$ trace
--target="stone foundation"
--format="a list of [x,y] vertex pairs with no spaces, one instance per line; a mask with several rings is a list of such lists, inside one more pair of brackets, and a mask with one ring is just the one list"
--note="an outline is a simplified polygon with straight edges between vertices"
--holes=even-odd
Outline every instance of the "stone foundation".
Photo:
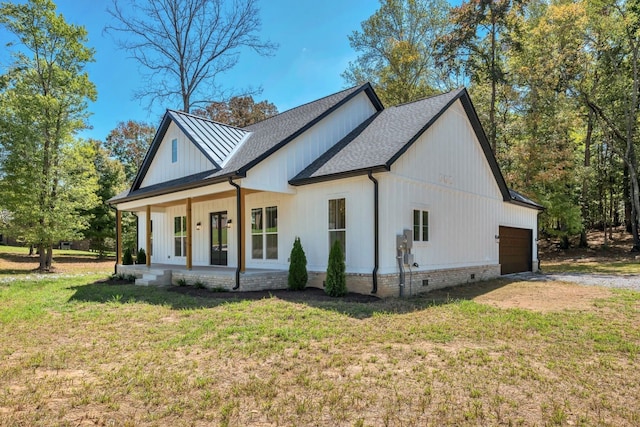
[[[457,285],[489,280],[500,276],[500,265],[486,265],[481,266],[447,269],[405,272],[405,284],[400,286],[398,273],[378,275],[378,287],[376,295],[381,298],[400,296],[401,287],[403,296],[414,295]],[[147,268],[143,265],[117,265],[118,274],[133,275],[137,278],[142,278],[144,274],[152,273],[156,271],[171,270],[170,283],[177,286],[179,280],[185,280],[187,285],[202,284],[205,288],[231,291],[235,284],[235,271],[231,269],[217,271],[213,270],[183,270],[173,269],[168,266]],[[253,291],[287,289],[287,271],[275,271],[261,270],[241,273],[239,291]],[[346,277],[348,291],[363,294],[371,294],[373,283],[371,274],[353,274],[347,273]],[[308,287],[324,288],[325,272],[315,272],[309,271]]]
[[[414,295],[442,288],[492,279],[500,276],[500,265],[486,265],[480,266],[459,268],[455,269],[446,269],[408,272],[410,270],[405,270],[405,281],[402,292],[404,296]],[[378,275],[378,284],[376,296],[383,298],[400,296],[400,282],[398,273]],[[364,294],[370,294],[374,285],[370,274],[347,274],[347,287],[349,291]],[[308,286],[323,288],[326,272],[309,272],[309,279]]]

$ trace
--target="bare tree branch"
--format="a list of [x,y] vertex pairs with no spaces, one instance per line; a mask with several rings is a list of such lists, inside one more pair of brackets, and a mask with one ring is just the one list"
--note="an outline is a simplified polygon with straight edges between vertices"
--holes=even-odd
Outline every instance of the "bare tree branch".
[[220,99],[220,93],[202,94],[204,87],[218,91],[217,77],[233,68],[238,62],[241,50],[249,49],[261,55],[272,55],[278,46],[268,41],[262,41],[258,35],[261,25],[257,0],[113,0],[113,7],[107,11],[117,22],[105,28],[106,32],[122,37],[116,40],[120,47],[128,51],[135,60],[147,71],[146,78],[147,85],[137,93],[137,98],[149,98],[151,103],[161,100],[170,101],[178,98],[183,110],[187,112],[198,103],[193,99]]

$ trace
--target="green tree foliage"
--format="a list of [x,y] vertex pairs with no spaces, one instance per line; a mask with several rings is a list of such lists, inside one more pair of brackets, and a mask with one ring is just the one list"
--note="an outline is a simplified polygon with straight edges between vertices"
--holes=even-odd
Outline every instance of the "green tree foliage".
[[331,248],[329,256],[325,284],[325,292],[332,297],[340,297],[346,295],[347,291],[346,282],[346,273],[345,275],[346,268],[344,258],[339,240],[336,240]]
[[300,238],[296,236],[290,255],[290,263],[288,275],[288,288],[292,290],[301,290],[305,288],[308,280],[307,263],[306,255],[301,244]]
[[[438,56],[440,64],[455,63],[460,62],[466,73],[476,85],[488,85],[488,100],[487,117],[482,118],[488,131],[487,136],[494,152],[497,152],[498,133],[500,114],[500,95],[509,92],[505,87],[507,71],[505,66],[508,47],[512,45],[509,35],[513,20],[514,8],[521,4],[522,0],[497,0],[483,1],[469,0],[452,9],[450,18],[453,28],[438,39]],[[506,111],[509,105],[503,105],[502,111]]]
[[357,85],[369,81],[375,85],[377,92],[384,104],[394,105],[415,100],[459,85],[452,77],[451,70],[435,66],[435,41],[451,30],[447,17],[449,4],[443,0],[380,0],[380,8],[369,18],[362,23],[362,30],[353,32],[349,37],[350,45],[359,55],[356,61],[352,62],[342,76],[350,84]]
[[86,46],[87,34],[84,28],[67,23],[62,16],[56,14],[55,5],[49,0],[31,0],[20,4],[0,2],[0,24],[18,39],[11,53],[14,61],[6,74],[1,76],[0,95],[0,142],[5,153],[2,168],[1,192],[5,208],[12,213],[12,234],[37,247],[40,254],[40,270],[50,270],[53,245],[59,241],[79,238],[88,224],[87,218],[77,214],[80,209],[90,208],[98,202],[95,193],[97,179],[89,144],[74,141],[73,134],[85,126],[84,121],[87,115],[87,100],[95,100],[96,92],[85,71],[86,64],[93,60],[93,51]]
[[130,184],[132,183],[151,143],[155,135],[156,128],[146,123],[130,120],[126,122],[120,122],[115,129],[110,132],[105,141],[104,146],[108,151],[111,157],[120,161],[124,168],[126,182]]
[[520,48],[512,54],[509,63],[514,75],[513,79],[518,88],[517,105],[527,114],[519,114],[511,118],[517,123],[519,131],[512,133],[510,151],[503,156],[512,160],[508,170],[511,185],[521,190],[525,189],[547,208],[540,218],[541,227],[547,234],[561,236],[566,243],[568,236],[582,231],[580,204],[582,181],[581,151],[584,138],[583,131],[585,111],[577,97],[572,95],[573,84],[583,72],[584,62],[579,56],[583,49],[583,37],[586,20],[584,9],[576,3],[537,7],[529,13],[527,21],[520,25],[526,37],[515,40]]
[[202,109],[194,110],[193,114],[208,118],[214,121],[225,124],[242,128],[258,122],[278,114],[277,106],[267,101],[255,102],[252,96],[237,96],[232,98],[227,102],[212,102]]
[[108,10],[117,23],[107,28],[111,33],[123,35],[118,44],[130,53],[148,73],[147,78],[148,86],[140,89],[138,96],[153,100],[178,101],[183,111],[189,112],[192,106],[206,104],[212,95],[219,95],[220,90],[215,81],[235,66],[239,59],[241,50],[251,50],[262,55],[269,55],[276,49],[276,45],[260,40],[258,35],[261,25],[257,0],[236,0],[229,2],[218,0],[148,0],[130,1],[127,8],[122,8],[122,1],[113,0],[113,8]]
[[114,209],[107,204],[107,201],[125,189],[126,184],[123,165],[118,161],[109,157],[107,152],[98,141],[92,141],[94,152],[94,164],[98,177],[98,190],[96,194],[99,199],[99,204],[92,209],[86,210],[85,215],[89,216],[90,226],[85,232],[85,238],[90,239],[90,248],[94,250],[98,251],[100,257],[104,257],[106,250],[113,250],[115,247],[115,229],[116,225]]

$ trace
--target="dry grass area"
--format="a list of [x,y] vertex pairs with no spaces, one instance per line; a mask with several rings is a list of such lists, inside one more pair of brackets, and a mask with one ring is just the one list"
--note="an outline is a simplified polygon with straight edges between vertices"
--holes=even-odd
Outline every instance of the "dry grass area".
[[14,280],[0,284],[0,425],[246,426],[309,425],[323,426],[570,425],[639,426],[640,372],[637,368],[640,349],[640,294],[563,284],[499,281],[441,291],[417,299],[351,302],[314,298],[314,290],[305,295],[281,293],[278,297],[222,299],[213,294],[195,296],[167,290],[108,283],[98,276]]
[[[114,269],[115,257],[99,259],[97,254],[89,252],[69,250],[60,250],[54,249],[53,260],[53,272],[67,274],[106,272],[112,272]],[[39,265],[39,260],[37,255],[28,256],[28,248],[22,247],[4,246],[0,246],[0,277],[9,275],[35,273]]]
[[87,274],[93,269],[110,271],[113,266],[70,253],[82,262],[57,264],[65,274],[33,275],[20,255],[0,249],[0,426],[290,426],[490,426],[501,425],[544,426],[640,426],[640,369],[640,293],[556,282],[529,282],[503,279],[432,292],[424,296],[404,299],[328,299],[317,291],[223,295],[202,290],[144,288],[105,279],[107,274]]

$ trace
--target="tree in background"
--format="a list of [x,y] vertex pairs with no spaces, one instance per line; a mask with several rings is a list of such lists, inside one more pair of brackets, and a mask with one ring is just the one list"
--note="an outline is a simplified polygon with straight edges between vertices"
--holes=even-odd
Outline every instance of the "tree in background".
[[505,66],[508,47],[512,45],[509,35],[510,25],[513,21],[514,8],[523,2],[519,0],[469,0],[452,9],[450,18],[453,28],[438,39],[439,53],[438,51],[439,64],[456,63],[461,60],[462,67],[475,85],[489,85],[488,116],[483,122],[488,131],[488,138],[493,151],[497,153],[499,102],[499,95],[508,88],[501,88],[506,82],[507,71]]
[[183,111],[188,112],[196,105],[210,102],[211,96],[220,95],[221,88],[215,83],[219,76],[233,68],[238,62],[242,49],[252,50],[261,55],[269,55],[276,49],[276,45],[259,39],[258,35],[261,25],[257,0],[237,0],[230,2],[219,0],[131,0],[124,2],[113,0],[113,8],[108,11],[117,23],[106,28],[109,32],[121,34],[124,38],[119,40],[120,46],[129,51],[142,67],[148,71],[147,79],[148,85],[139,91],[138,97],[149,97],[152,103],[156,100],[171,101],[177,99]]
[[227,102],[212,102],[202,109],[194,110],[193,114],[208,118],[217,122],[233,126],[242,128],[270,117],[278,114],[277,106],[267,101],[255,102],[252,96],[237,96],[232,98]]
[[350,62],[349,67],[342,75],[349,84],[356,85],[369,81],[374,84],[381,99],[386,105],[395,105],[419,99],[460,85],[452,77],[454,73],[444,67],[435,67],[435,41],[452,29],[447,20],[449,7],[445,0],[380,0],[380,9],[362,23],[362,30],[353,32],[349,37],[350,45],[359,55],[355,62]]
[[593,0],[585,3],[589,19],[588,50],[595,60],[594,76],[580,85],[580,92],[585,103],[597,119],[599,125],[603,128],[605,137],[609,134],[611,143],[609,147],[624,163],[625,185],[625,198],[627,202],[627,220],[634,239],[633,250],[640,251],[640,187],[638,167],[638,133],[640,82],[640,1],[632,0],[621,2],[610,0]]
[[106,139],[104,146],[109,152],[109,156],[120,161],[124,168],[126,182],[130,184],[132,183],[149,147],[151,144],[155,135],[156,128],[146,123],[130,120],[126,122],[120,122],[117,127],[110,132]]
[[581,217],[580,202],[584,173],[582,164],[586,122],[586,111],[578,97],[573,95],[576,82],[586,73],[585,64],[589,62],[584,49],[584,33],[587,23],[584,6],[572,2],[553,4],[532,1],[526,20],[520,23],[522,35],[514,40],[519,47],[507,61],[512,74],[512,82],[518,94],[515,105],[519,113],[510,118],[517,126],[518,130],[511,133],[510,150],[501,157],[511,159],[511,165],[506,169],[510,184],[520,191],[524,189],[547,208],[540,217],[540,226],[546,234],[561,237],[561,247],[569,247],[568,237],[579,233],[583,226]]
[[6,155],[2,163],[2,178],[0,186],[4,207],[13,214],[11,225],[12,234],[37,247],[40,255],[39,270],[48,271],[51,266],[53,245],[62,240],[78,238],[88,225],[86,218],[77,214],[79,210],[93,207],[98,201],[95,195],[97,179],[90,155],[91,146],[74,140],[73,134],[85,127],[88,100],[95,100],[96,92],[85,71],[86,64],[93,60],[93,51],[86,46],[87,34],[83,27],[68,24],[61,15],[57,15],[55,5],[49,0],[30,0],[22,4],[4,2],[0,4],[0,24],[19,39],[13,50],[14,61],[7,73],[0,78],[0,143]]
[[126,185],[124,169],[120,161],[110,158],[108,153],[101,145],[100,141],[92,141],[94,158],[94,166],[98,175],[98,188],[97,195],[99,199],[99,204],[92,209],[88,209],[83,214],[89,217],[90,226],[85,233],[85,238],[90,239],[90,248],[97,251],[100,257],[104,257],[106,251],[115,249],[115,239],[116,217],[114,209],[107,204],[107,201],[125,189]]

